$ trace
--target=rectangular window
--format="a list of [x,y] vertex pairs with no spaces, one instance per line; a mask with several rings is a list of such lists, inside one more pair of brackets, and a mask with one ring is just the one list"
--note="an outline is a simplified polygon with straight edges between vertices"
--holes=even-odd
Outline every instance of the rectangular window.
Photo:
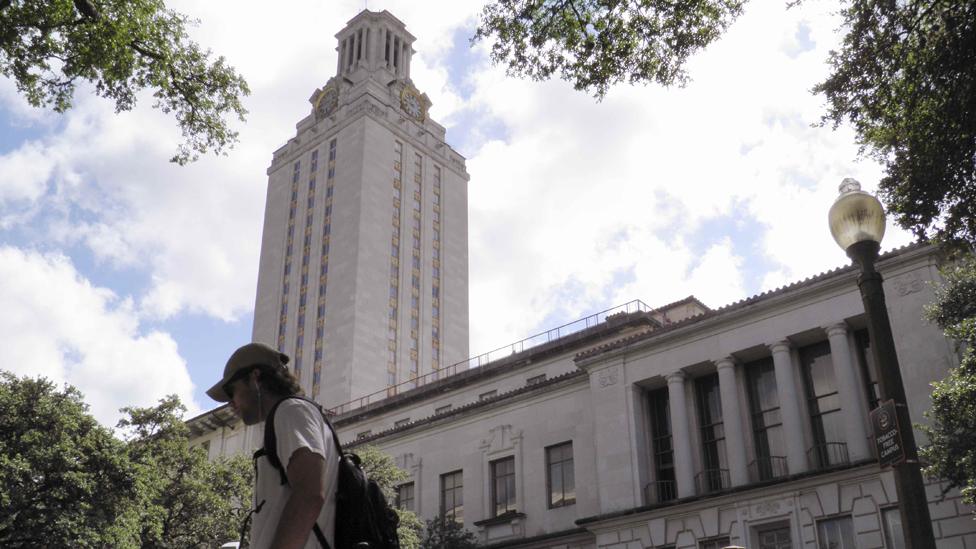
[[880,391],[878,383],[877,370],[874,361],[869,336],[867,330],[860,330],[854,333],[857,347],[857,356],[865,384],[865,388],[867,395],[868,409],[873,410],[878,407],[880,399]]
[[573,453],[572,442],[568,442],[546,448],[548,503],[549,508],[559,507],[575,503],[575,486]]
[[698,545],[699,549],[721,549],[730,545],[730,538],[726,536],[726,537],[711,538],[706,540],[700,541]]
[[435,410],[435,414],[439,414],[444,413],[451,411],[452,407],[452,405],[451,404],[447,404],[436,408]]
[[849,516],[823,520],[817,522],[817,535],[818,549],[856,549],[853,531],[852,519]]
[[784,476],[788,473],[786,462],[782,422],[773,362],[771,356],[745,365],[750,410],[756,454],[756,459],[750,467],[750,473],[755,481],[767,480]]
[[414,482],[397,485],[396,492],[395,506],[400,510],[413,511],[414,507]]
[[496,390],[492,390],[481,394],[479,396],[479,400],[484,400],[492,398],[496,396],[497,395],[497,391]]
[[440,480],[440,489],[441,493],[440,502],[440,512],[443,517],[448,518],[452,518],[458,522],[463,522],[463,484],[462,471],[457,471],[441,475]]
[[844,443],[844,421],[834,373],[829,343],[825,341],[800,349],[801,367],[803,374],[811,423],[814,439],[814,446],[809,451],[811,463],[820,468],[848,462],[846,443]]
[[368,437],[372,435],[371,430],[361,432],[357,433],[357,439],[363,439]]
[[534,376],[527,378],[527,385],[534,385],[546,381],[546,374],[542,374]]
[[905,549],[905,541],[902,526],[902,521],[899,508],[898,507],[887,508],[882,510],[882,514],[886,540],[886,547],[889,549]]
[[410,423],[410,418],[402,418],[404,419],[397,420],[394,425],[395,429],[406,425]]
[[649,485],[650,491],[647,495],[648,503],[669,501],[676,498],[675,474],[668,388],[663,388],[649,392],[648,397],[650,417],[652,448],[654,456],[654,462],[655,480]]
[[490,462],[491,486],[492,516],[496,517],[511,512],[515,512],[515,461],[513,456]]
[[714,374],[699,378],[695,382],[696,388],[703,459],[703,470],[700,474],[698,484],[701,492],[705,493],[723,489],[729,487],[728,469],[720,395],[718,374]]

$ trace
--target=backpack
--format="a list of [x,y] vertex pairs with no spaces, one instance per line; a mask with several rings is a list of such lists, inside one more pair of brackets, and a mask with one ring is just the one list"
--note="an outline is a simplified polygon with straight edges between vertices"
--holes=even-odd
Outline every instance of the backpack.
[[313,526],[313,532],[324,549],[399,549],[397,530],[399,517],[389,505],[376,481],[368,479],[361,466],[361,458],[356,454],[343,452],[337,433],[319,404],[306,398],[298,396],[288,396],[274,405],[265,421],[264,438],[264,447],[255,453],[255,457],[266,456],[273,467],[279,471],[282,485],[288,483],[286,473],[277,453],[277,441],[274,425],[274,417],[279,405],[287,399],[298,399],[311,403],[319,410],[323,420],[330,428],[339,457],[337,480],[335,533],[335,548],[331,548],[317,523]]

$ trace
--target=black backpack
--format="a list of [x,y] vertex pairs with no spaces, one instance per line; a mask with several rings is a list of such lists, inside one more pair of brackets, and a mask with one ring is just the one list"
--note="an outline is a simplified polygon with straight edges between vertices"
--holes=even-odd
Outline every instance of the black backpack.
[[[288,483],[286,473],[277,453],[277,440],[274,428],[274,416],[279,405],[287,399],[299,399],[313,404],[321,413],[323,421],[329,426],[340,458],[337,479],[335,534],[335,549],[399,549],[397,530],[399,517],[388,504],[379,485],[373,480],[368,479],[362,468],[359,456],[353,453],[344,453],[337,434],[320,405],[312,400],[298,396],[290,396],[281,400],[272,407],[265,421],[264,438],[264,447],[255,453],[255,457],[266,456],[273,467],[279,471],[282,485]],[[317,522],[312,529],[322,548],[331,549]]]

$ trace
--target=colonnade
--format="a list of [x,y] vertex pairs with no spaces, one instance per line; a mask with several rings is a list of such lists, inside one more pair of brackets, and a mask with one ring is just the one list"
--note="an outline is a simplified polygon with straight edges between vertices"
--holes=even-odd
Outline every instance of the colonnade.
[[[837,322],[824,328],[828,338],[838,394],[844,416],[844,435],[850,461],[870,458],[866,412],[859,375],[852,357],[848,336],[850,330],[845,322]],[[798,388],[799,365],[793,360],[791,341],[784,338],[767,345],[773,360],[789,474],[797,474],[810,470],[804,424],[809,416],[806,410],[806,396]],[[742,367],[731,355],[715,361],[718,377],[730,482],[733,487],[750,483],[746,446],[752,439],[751,433],[743,432],[741,419],[750,411],[749,402],[740,402],[736,370]],[[690,380],[685,372],[679,370],[666,376],[671,421],[677,494],[679,498],[695,495],[694,462],[691,443],[693,427],[688,412],[685,384]]]

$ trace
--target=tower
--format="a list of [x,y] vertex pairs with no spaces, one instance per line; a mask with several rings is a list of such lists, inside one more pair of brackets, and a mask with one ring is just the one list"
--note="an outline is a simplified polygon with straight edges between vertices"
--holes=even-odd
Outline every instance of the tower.
[[464,359],[468,353],[467,177],[464,158],[445,143],[445,129],[427,116],[431,102],[409,79],[413,37],[391,13],[363,10],[338,33],[338,73],[310,96],[310,113],[298,123],[296,135],[274,153],[269,175],[253,332],[253,340],[269,343],[292,357],[291,364],[307,395],[329,407],[406,382]]

